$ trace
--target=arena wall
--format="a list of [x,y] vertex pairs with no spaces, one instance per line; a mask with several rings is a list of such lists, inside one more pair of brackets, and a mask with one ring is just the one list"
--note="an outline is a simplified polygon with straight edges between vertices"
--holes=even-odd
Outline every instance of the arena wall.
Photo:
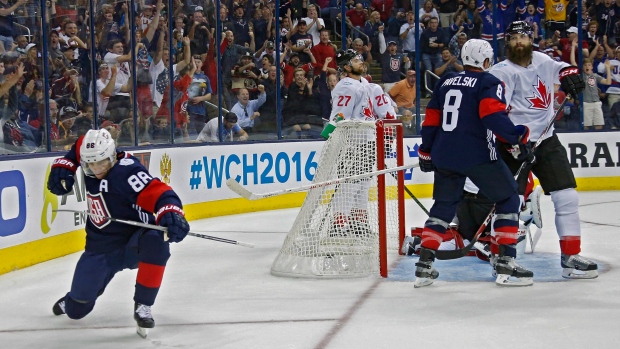
[[[170,184],[182,199],[188,220],[248,212],[295,207],[302,205],[305,193],[293,193],[262,200],[250,201],[240,198],[225,186],[226,179],[233,177],[253,192],[267,192],[309,184],[313,177],[320,155],[323,142],[247,143],[190,147],[176,147],[152,149],[142,148],[131,153],[141,159],[152,175]],[[5,273],[82,250],[85,242],[85,214],[53,212],[57,209],[87,210],[86,192],[80,174],[72,193],[59,198],[46,190],[46,182],[54,156],[29,159],[0,161],[0,274]],[[560,134],[560,139],[565,146],[581,191],[620,189],[620,143],[613,132],[599,133]],[[417,197],[428,197],[432,195],[433,175],[415,170],[405,172],[406,184]],[[419,138],[409,138],[404,140],[407,150],[405,163],[416,163]]]

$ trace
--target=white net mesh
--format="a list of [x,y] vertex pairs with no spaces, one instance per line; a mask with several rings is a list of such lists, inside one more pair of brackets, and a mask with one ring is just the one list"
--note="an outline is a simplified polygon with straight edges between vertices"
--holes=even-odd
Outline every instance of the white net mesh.
[[[305,201],[277,257],[273,263],[271,271],[273,275],[297,277],[330,277],[335,278],[368,276],[379,272],[379,210],[378,179],[376,175],[363,179],[353,180],[338,184],[311,189],[307,194]],[[376,143],[376,135],[377,129],[374,122],[341,121],[324,145],[313,182],[321,182],[371,172],[378,170]],[[400,227],[399,208],[403,200],[398,200],[397,173],[385,175],[387,249],[397,250],[399,245],[399,231]],[[395,144],[402,145],[402,140],[396,142],[394,138],[393,126],[386,128],[384,144],[389,144],[387,149],[393,150]],[[380,169],[397,167],[394,151],[384,155],[385,163]]]

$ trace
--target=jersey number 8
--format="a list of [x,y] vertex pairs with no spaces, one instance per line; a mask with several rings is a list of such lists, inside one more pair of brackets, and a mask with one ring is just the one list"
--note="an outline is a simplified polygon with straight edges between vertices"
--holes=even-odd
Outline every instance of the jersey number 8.
[[141,171],[136,174],[132,175],[128,178],[128,184],[132,187],[135,192],[139,192],[153,179],[150,175],[143,171]]
[[458,120],[459,109],[461,104],[462,98],[462,92],[459,90],[450,90],[446,93],[445,97],[443,109],[442,127],[444,131],[452,131],[456,128]]

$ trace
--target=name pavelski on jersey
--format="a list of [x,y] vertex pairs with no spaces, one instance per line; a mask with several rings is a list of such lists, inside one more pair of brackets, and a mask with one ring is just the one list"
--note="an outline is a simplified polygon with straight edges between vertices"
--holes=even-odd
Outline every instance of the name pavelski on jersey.
[[456,76],[456,77],[446,79],[442,85],[443,86],[459,86],[474,87],[478,79],[477,78],[469,77]]

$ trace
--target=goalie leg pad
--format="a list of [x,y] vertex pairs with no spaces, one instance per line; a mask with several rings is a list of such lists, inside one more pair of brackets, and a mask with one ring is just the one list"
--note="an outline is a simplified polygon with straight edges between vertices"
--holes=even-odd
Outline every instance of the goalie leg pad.
[[529,197],[528,200],[532,218],[532,223],[542,230],[543,224],[540,207],[540,199],[542,192],[542,187],[537,186]]

